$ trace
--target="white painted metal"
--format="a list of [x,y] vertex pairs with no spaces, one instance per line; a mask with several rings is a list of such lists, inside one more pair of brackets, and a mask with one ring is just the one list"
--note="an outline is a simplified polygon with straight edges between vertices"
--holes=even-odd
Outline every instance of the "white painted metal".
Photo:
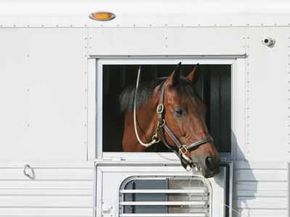
[[85,72],[86,68],[85,45],[85,31],[81,29],[15,29],[0,29],[0,96],[1,100],[0,117],[0,129],[1,133],[0,140],[0,162],[48,161],[86,161],[87,141],[87,131],[86,127],[87,121],[87,96],[85,91],[87,84]]
[[[132,155],[128,153],[102,153],[101,129],[102,95],[101,65],[105,63],[115,64],[130,63],[175,63],[181,60],[185,63],[228,64],[232,65],[232,152],[230,157],[235,166],[234,170],[233,203],[242,216],[267,216],[284,217],[288,215],[288,179],[286,162],[289,161],[290,138],[290,32],[288,28],[290,17],[290,3],[284,0],[270,1],[189,0],[173,1],[150,0],[146,1],[122,0],[97,1],[87,0],[35,1],[5,0],[0,2],[0,133],[0,217],[19,216],[63,216],[86,217],[93,216],[93,203],[97,204],[95,216],[99,217],[102,209],[99,198],[111,199],[113,207],[116,201],[110,197],[118,195],[118,191],[110,190],[111,186],[117,186],[116,176],[110,176],[110,184],[101,178],[112,172],[120,178],[124,178],[129,174],[183,174],[174,155],[166,153],[140,153]],[[97,22],[89,19],[87,15],[96,10],[108,10],[116,14],[116,19],[109,22]],[[93,165],[83,165],[85,161],[93,162],[96,156],[104,165],[93,178]],[[31,180],[23,174],[24,164],[31,165],[35,173],[35,180]],[[275,44],[271,49],[260,42],[266,37],[275,38]],[[222,189],[216,184],[217,192],[213,195],[219,195]],[[113,164],[122,166],[122,170],[115,169]],[[98,190],[107,186],[106,194]],[[93,194],[96,194],[96,203],[93,202]],[[130,162],[133,166],[124,168]],[[94,191],[92,186],[95,181],[96,187]],[[220,203],[215,206],[224,206]]]
[[[290,17],[289,13],[290,9],[290,5],[288,1],[282,0],[277,1],[269,0],[264,1],[258,0],[235,1],[223,0],[217,2],[208,0],[203,1],[193,0],[181,0],[178,4],[172,0],[165,2],[161,0],[153,1],[154,0],[144,1],[124,0],[120,1],[114,0],[107,1],[79,0],[70,1],[66,0],[56,1],[35,1],[37,0],[23,1],[20,0],[12,1],[1,1],[0,10],[1,15],[0,22],[4,27],[13,27],[14,25],[24,27],[30,26],[37,27],[46,26],[83,27],[87,26],[92,27],[140,27],[173,26],[189,26],[193,27],[206,26],[267,26],[272,26],[279,25],[288,26]],[[88,19],[90,13],[96,11],[110,11],[116,14],[116,18],[110,22],[101,23]]]
[[95,59],[89,59],[88,62],[88,68],[87,72],[88,76],[88,84],[86,90],[88,93],[88,102],[87,106],[88,112],[88,148],[87,153],[89,161],[90,160],[94,160],[96,158],[97,148],[96,146],[97,136],[101,134],[96,134],[97,113],[98,115],[97,104],[96,92],[97,88],[96,79],[97,75],[96,70],[97,64]]
[[[266,160],[276,158],[276,160],[283,159],[288,155],[289,145],[287,145],[287,138],[288,130],[286,122],[287,122],[289,109],[287,99],[290,93],[287,89],[289,78],[287,73],[288,57],[287,49],[289,44],[288,38],[289,30],[281,28],[267,28],[257,29],[249,29],[247,32],[248,37],[247,42],[248,46],[247,51],[249,57],[246,61],[246,85],[247,83],[246,92],[246,104],[248,105],[246,126],[246,135],[247,139],[246,144],[248,152],[245,155],[247,159],[253,159],[262,158]],[[261,39],[266,36],[274,37],[277,42],[273,48],[269,48],[260,44]],[[273,156],[273,150],[265,147],[272,147],[274,143],[278,148]],[[256,153],[260,153],[258,157]]]
[[31,180],[29,179],[22,173],[24,165],[10,163],[12,164],[0,164],[0,216],[6,217],[25,216],[59,216],[92,217],[93,193],[93,177],[94,171],[90,163],[66,164],[31,164],[31,168],[35,169],[35,179]]
[[277,162],[251,162],[237,161],[235,164],[235,174],[234,178],[235,194],[234,199],[236,202],[236,208],[240,211],[242,215],[249,216],[287,216],[288,202],[288,197],[287,192],[288,190],[287,163]]
[[207,191],[206,190],[205,188],[198,188],[194,189],[194,186],[193,188],[184,190],[182,189],[161,189],[155,190],[157,189],[146,189],[128,190],[120,190],[120,193],[140,193],[144,194],[161,193],[180,194],[189,193],[199,194],[203,194]]
[[[98,28],[90,28],[89,31],[90,38],[89,42],[90,50],[90,54],[97,55],[104,55],[108,56],[115,55],[141,55],[145,56],[152,55],[178,55],[182,56],[191,55],[241,55],[245,54],[244,42],[243,38],[244,34],[241,28],[200,28],[198,32],[195,28],[166,28],[166,32],[163,28],[151,28],[149,33],[147,28],[104,28],[100,32]],[[102,43],[107,40],[110,41],[110,47],[106,46],[106,43]]]
[[[163,177],[167,176],[182,177],[188,177],[192,176],[192,173],[187,172],[177,164],[167,165],[166,166],[162,165],[151,165],[145,164],[139,161],[131,162],[129,163],[123,162],[123,164],[111,162],[103,162],[101,161],[96,164],[97,189],[96,196],[97,194],[96,207],[96,216],[119,216],[119,194],[120,186],[123,181],[131,177]],[[214,217],[217,216],[224,216],[225,208],[225,185],[226,187],[225,178],[225,171],[222,167],[220,174],[214,178],[207,179],[205,180],[212,189],[210,203],[210,216]],[[176,205],[190,203],[190,205],[201,205],[205,202],[199,201],[184,201],[176,202],[178,201],[157,202],[122,202],[123,204],[142,205],[155,205],[159,203],[168,204],[172,203]]]
[[175,206],[205,206],[206,203],[202,201],[169,201],[165,202],[161,201],[152,201],[148,202],[121,202],[118,204],[123,205],[130,205],[141,206],[139,205],[154,206],[166,205]]
[[155,213],[152,213],[148,214],[121,214],[120,217],[206,217],[206,214],[200,213],[196,213],[192,214],[194,213],[188,214],[184,213],[176,214],[163,214]]

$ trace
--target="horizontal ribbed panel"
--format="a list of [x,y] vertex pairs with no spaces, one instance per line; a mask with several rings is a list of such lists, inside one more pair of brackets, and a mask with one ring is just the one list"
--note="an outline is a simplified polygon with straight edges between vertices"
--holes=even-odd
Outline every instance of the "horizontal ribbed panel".
[[263,216],[273,216],[278,217],[287,215],[286,212],[288,205],[288,185],[287,168],[287,164],[283,163],[275,162],[258,162],[254,163],[242,161],[243,162],[236,162],[234,172],[234,187],[235,191],[234,198],[234,202],[242,216],[253,216],[258,217]]
[[0,171],[1,175],[0,180],[0,217],[83,217],[93,217],[93,177],[94,171],[92,165],[91,169],[88,165],[77,165],[69,166],[53,164],[55,165],[32,165],[33,170],[34,168],[35,179],[31,180],[23,174],[23,167],[9,165],[9,167],[0,167]]

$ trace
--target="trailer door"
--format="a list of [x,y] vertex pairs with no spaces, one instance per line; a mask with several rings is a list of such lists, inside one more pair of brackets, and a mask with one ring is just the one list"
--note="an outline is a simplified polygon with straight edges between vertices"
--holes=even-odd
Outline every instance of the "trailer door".
[[178,165],[159,165],[139,164],[135,163],[118,164],[112,163],[103,163],[96,166],[97,173],[96,192],[96,216],[111,217],[111,216],[126,217],[147,217],[145,216],[158,217],[170,216],[181,217],[191,216],[200,217],[221,217],[228,216],[229,198],[230,199],[228,182],[230,169],[229,165],[225,165],[221,166],[221,172],[215,178],[205,179],[201,176],[186,171]]

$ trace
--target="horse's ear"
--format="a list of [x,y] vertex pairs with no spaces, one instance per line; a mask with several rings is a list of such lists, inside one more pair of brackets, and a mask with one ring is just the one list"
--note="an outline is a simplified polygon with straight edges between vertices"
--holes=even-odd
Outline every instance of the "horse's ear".
[[186,78],[193,83],[195,83],[197,81],[198,77],[199,68],[199,64],[197,64],[193,69],[187,76]]
[[178,84],[180,77],[180,71],[181,63],[180,61],[174,70],[171,74],[167,79],[168,84],[174,86],[177,84]]

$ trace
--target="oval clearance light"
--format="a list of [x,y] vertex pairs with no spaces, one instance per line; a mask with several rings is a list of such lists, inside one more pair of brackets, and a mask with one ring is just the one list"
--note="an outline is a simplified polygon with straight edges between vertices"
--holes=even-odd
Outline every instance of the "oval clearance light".
[[112,20],[116,17],[115,14],[114,14],[110,12],[106,12],[102,11],[103,12],[94,12],[89,15],[89,18],[93,20],[102,21],[108,21]]

